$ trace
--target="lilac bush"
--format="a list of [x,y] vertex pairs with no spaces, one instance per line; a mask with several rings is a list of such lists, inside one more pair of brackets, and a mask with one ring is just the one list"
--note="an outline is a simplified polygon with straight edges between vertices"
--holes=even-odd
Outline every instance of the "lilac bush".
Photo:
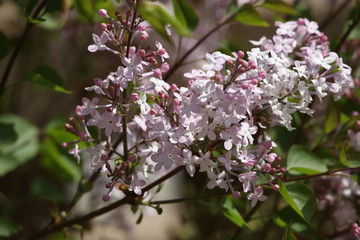
[[[40,118],[45,125],[35,127],[20,117],[10,114],[0,115],[0,178],[0,206],[0,238],[23,239],[58,238],[59,234],[83,233],[87,221],[127,204],[140,223],[150,207],[161,215],[165,204],[180,203],[184,210],[179,213],[181,233],[166,233],[168,239],[298,239],[360,239],[359,215],[360,177],[360,63],[360,1],[347,1],[330,9],[327,18],[315,22],[302,1],[295,1],[292,5],[280,0],[249,0],[199,1],[175,0],[158,2],[145,0],[105,1],[40,1],[18,1],[27,20],[23,34],[15,45],[0,82],[0,96],[12,96],[0,107],[12,109],[11,99],[19,99],[18,82],[9,83],[11,70],[23,45],[40,43],[27,37],[32,27],[40,23],[40,28],[51,28],[52,21],[58,21],[58,30],[69,23],[65,39],[76,39],[77,21],[65,21],[77,17],[91,25],[96,22],[98,27],[85,38],[88,57],[81,53],[58,70],[64,75],[66,65],[87,65],[86,60],[96,59],[95,68],[75,76],[85,79],[107,65],[113,67],[108,73],[95,77],[91,86],[82,86],[78,105],[68,120]],[[47,66],[39,66],[22,76],[28,84],[35,84],[58,92],[70,94],[57,71]],[[181,198],[157,196],[165,182],[179,173],[184,173],[176,188]],[[340,31],[328,31],[339,14],[350,11]],[[0,32],[0,59],[6,56],[10,45],[6,36]],[[272,27],[266,36],[251,37],[250,32],[259,33],[254,27]],[[86,205],[86,193],[92,200],[87,212],[82,212]],[[117,228],[127,221],[122,217],[116,220]],[[252,27],[248,34],[247,29],[233,23]],[[37,102],[31,103],[35,107],[41,109]],[[228,25],[227,31],[218,31]],[[68,50],[58,56],[67,56]],[[59,109],[51,104],[57,114]],[[249,41],[249,48],[242,41]],[[120,209],[115,214],[124,214]]]
[[[218,51],[205,54],[205,64],[200,68],[195,68],[183,76],[189,80],[186,87],[180,87],[175,84],[168,84],[161,76],[169,70],[169,65],[166,61],[170,56],[159,41],[153,47],[142,48],[150,33],[140,17],[135,11],[128,11],[125,16],[116,13],[116,19],[111,18],[103,8],[98,13],[109,21],[101,24],[103,31],[100,36],[93,34],[94,44],[88,47],[89,52],[108,51],[118,56],[121,60],[121,65],[104,79],[98,78],[94,80],[95,85],[85,88],[99,96],[92,99],[83,98],[83,104],[77,107],[76,112],[79,125],[72,118],[66,129],[78,136],[79,140],[72,143],[76,146],[69,151],[78,159],[88,160],[95,171],[99,169],[107,174],[109,181],[105,186],[110,190],[102,197],[105,201],[109,200],[114,187],[134,192],[139,195],[143,194],[141,189],[149,183],[149,179],[152,174],[160,176],[182,165],[192,178],[197,171],[206,172],[208,179],[207,188],[212,189],[218,187],[238,198],[244,193],[251,202],[251,206],[255,206],[256,202],[266,200],[262,187],[258,186],[259,179],[271,185],[274,190],[278,190],[279,186],[273,183],[275,179],[282,177],[286,170],[278,164],[280,158],[272,150],[276,144],[266,132],[278,124],[292,131],[292,113],[299,112],[311,115],[315,112],[311,107],[314,98],[321,99],[331,93],[337,101],[344,93],[345,89],[353,86],[350,67],[334,52],[330,52],[328,38],[318,30],[317,23],[301,17],[296,21],[276,22],[276,34],[271,38],[264,37],[257,41],[250,41],[255,47],[246,53],[240,51],[227,55]],[[89,131],[88,127],[96,127],[99,133],[99,138],[95,138]],[[83,141],[89,144],[87,148],[79,149],[78,143]],[[118,138],[123,142],[121,147],[114,145]]]

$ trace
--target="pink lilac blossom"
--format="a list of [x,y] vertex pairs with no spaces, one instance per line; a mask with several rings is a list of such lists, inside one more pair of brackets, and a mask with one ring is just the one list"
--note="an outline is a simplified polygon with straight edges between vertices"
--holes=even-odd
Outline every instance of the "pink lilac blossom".
[[[229,56],[220,52],[207,53],[205,57],[206,62],[202,67],[183,74],[189,81],[187,87],[171,86],[162,79],[162,74],[169,69],[169,64],[165,62],[170,56],[160,42],[156,42],[154,47],[143,49],[142,46],[149,35],[146,28],[141,25],[141,19],[132,9],[126,16],[126,21],[117,13],[117,19],[110,18],[104,9],[98,12],[108,20],[100,37],[93,35],[94,44],[89,46],[89,51],[107,50],[119,56],[122,64],[105,79],[95,78],[94,85],[85,89],[99,95],[91,101],[85,97],[76,112],[81,129],[72,122],[67,125],[68,130],[90,145],[87,149],[79,150],[78,144],[70,151],[77,159],[81,158],[79,151],[87,152],[93,167],[98,167],[107,172],[112,187],[116,183],[137,194],[142,194],[142,188],[148,184],[148,174],[163,174],[177,167],[184,166],[192,178],[197,172],[206,172],[209,179],[207,186],[210,190],[217,187],[231,192],[234,197],[240,197],[241,192],[246,192],[252,206],[267,199],[261,187],[256,186],[257,181],[261,175],[270,183],[277,178],[281,178],[286,169],[278,165],[280,158],[271,151],[275,145],[266,133],[266,129],[279,124],[291,130],[292,114],[296,112],[313,114],[310,104],[315,97],[321,98],[332,92],[337,100],[343,93],[345,88],[352,85],[351,70],[335,53],[329,51],[327,37],[317,30],[317,24],[306,19],[276,24],[278,28],[275,36],[252,42],[257,46],[245,54],[242,50]],[[88,130],[89,125],[99,128],[101,139],[95,139]],[[120,140],[125,141],[128,148],[119,149],[113,142],[121,136]],[[130,109],[137,114],[130,118],[127,113]],[[98,106],[100,97],[108,104]],[[105,198],[108,199],[113,188],[110,189]],[[128,130],[124,139],[124,127]],[[134,33],[132,37],[128,36],[129,32]],[[238,1],[242,4],[249,1]]]

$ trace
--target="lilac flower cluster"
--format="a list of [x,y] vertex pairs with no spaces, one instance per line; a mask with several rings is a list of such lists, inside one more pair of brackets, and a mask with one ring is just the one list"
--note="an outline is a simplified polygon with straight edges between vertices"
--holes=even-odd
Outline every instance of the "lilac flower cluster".
[[[337,100],[343,93],[345,87],[351,86],[350,68],[334,53],[329,51],[327,37],[317,29],[317,24],[306,19],[277,24],[278,28],[273,39],[264,38],[252,44],[257,45],[246,54],[240,50],[230,56],[219,52],[207,53],[205,58],[206,62],[200,69],[194,69],[184,75],[189,79],[187,87],[180,87],[166,83],[161,77],[170,67],[165,61],[169,56],[160,43],[156,42],[156,49],[142,47],[148,36],[148,27],[142,24],[136,8],[132,8],[124,17],[116,13],[116,19],[111,18],[104,9],[99,11],[100,15],[108,19],[109,23],[101,25],[103,30],[101,36],[93,35],[94,44],[89,46],[88,51],[109,51],[119,56],[122,64],[104,79],[96,78],[94,85],[85,89],[100,95],[91,100],[84,97],[83,102],[76,110],[79,125],[72,118],[66,129],[80,137],[78,141],[72,143],[75,147],[70,151],[79,161],[81,157],[89,158],[94,169],[102,168],[110,179],[107,185],[109,189],[103,200],[108,200],[114,187],[142,194],[142,189],[149,181],[149,173],[163,174],[177,167],[183,166],[192,178],[197,171],[206,173],[209,180],[206,186],[210,189],[217,187],[231,192],[234,197],[240,197],[241,192],[246,193],[252,207],[259,201],[264,201],[268,198],[263,194],[263,189],[256,185],[258,180],[268,182],[276,191],[279,187],[272,182],[283,175],[286,170],[278,164],[280,158],[270,150],[276,145],[266,133],[267,129],[275,125],[282,125],[291,130],[292,113],[297,111],[308,114],[314,113],[309,106],[314,97],[323,98],[331,91]],[[88,128],[92,126],[96,127],[101,134],[99,139],[94,139]],[[80,150],[77,144],[83,140],[90,145]]]

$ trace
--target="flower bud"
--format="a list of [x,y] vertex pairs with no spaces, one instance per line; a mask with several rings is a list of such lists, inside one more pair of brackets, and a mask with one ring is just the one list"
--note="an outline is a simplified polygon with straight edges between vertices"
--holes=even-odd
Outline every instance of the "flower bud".
[[176,84],[171,84],[171,88],[170,86],[172,92],[176,92],[174,91],[178,90],[178,88]]
[[102,30],[106,30],[107,28],[107,24],[105,23],[101,23],[100,26]]
[[140,49],[138,53],[139,56],[141,57],[145,56],[146,52],[144,49]]
[[135,101],[136,101],[140,99],[137,93],[131,93],[130,96],[130,100]]
[[142,42],[146,41],[149,35],[146,33],[142,33],[140,36],[140,41]]
[[278,191],[280,188],[278,184],[275,184],[271,186],[274,191]]
[[164,73],[168,71],[170,67],[168,63],[165,62],[161,65],[160,70]]
[[267,141],[263,142],[264,147],[269,150],[272,148],[272,141]]
[[233,190],[232,195],[234,198],[239,198],[241,195],[242,194],[238,191],[234,191]]
[[131,155],[128,157],[128,161],[131,162],[135,162],[136,160],[136,155]]
[[257,67],[256,62],[253,60],[251,60],[247,63],[249,63],[249,67],[252,69],[256,69]]
[[102,197],[104,198],[102,198],[104,202],[108,202],[110,200],[110,196],[107,194]]
[[263,71],[259,71],[258,73],[258,77],[261,79],[264,79],[266,76],[266,72],[262,70]]
[[102,161],[107,162],[109,158],[108,157],[106,154],[102,154],[100,158],[101,158]]
[[154,69],[153,72],[154,76],[158,78],[161,78],[162,74],[161,70],[158,68],[156,69]]
[[305,24],[305,20],[302,18],[300,18],[297,20],[297,24],[300,25],[304,25]]
[[240,59],[242,59],[244,56],[245,55],[243,51],[239,50],[237,53],[237,57]]
[[126,162],[122,162],[121,165],[122,168],[127,168],[128,167],[128,163]]
[[103,9],[99,9],[98,12],[99,15],[103,17],[108,17],[108,15],[107,10]]
[[221,82],[221,78],[222,79],[220,75],[218,74],[217,73],[214,77],[214,81],[217,82]]
[[180,105],[180,100],[177,98],[176,97],[173,101],[174,108],[175,107],[176,107]]

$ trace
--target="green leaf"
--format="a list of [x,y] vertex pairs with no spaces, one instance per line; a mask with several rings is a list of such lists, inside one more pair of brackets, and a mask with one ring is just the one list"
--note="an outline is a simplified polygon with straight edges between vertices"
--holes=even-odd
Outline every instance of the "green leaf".
[[25,77],[25,80],[34,83],[38,85],[52,89],[52,90],[64,93],[70,94],[72,92],[65,89],[64,83],[62,78],[56,71],[49,67],[45,66],[40,66],[27,73]]
[[46,1],[44,8],[44,14],[56,12],[62,11],[64,3],[64,0],[59,0],[55,1]]
[[3,217],[0,217],[0,237],[9,237],[17,233],[21,230],[21,227],[17,224]]
[[0,123],[0,145],[5,145],[12,144],[17,141],[18,136],[15,130],[14,125],[15,124],[9,123]]
[[36,6],[38,2],[38,0],[29,0],[25,6],[24,9],[25,14],[27,18],[30,17]]
[[299,15],[298,11],[295,9],[289,4],[285,2],[276,0],[266,0],[261,6],[264,8],[277,12],[289,14],[294,15]]
[[226,197],[224,202],[223,202],[221,210],[223,215],[239,227],[244,229],[248,231],[250,231],[250,229],[248,225],[239,212],[235,207],[230,197]]
[[1,31],[0,34],[0,59],[4,58],[8,53],[9,51],[10,45],[8,40],[6,36]]
[[314,174],[326,172],[328,170],[325,162],[324,162],[313,153],[311,152],[305,147],[301,145],[293,145],[290,149],[288,154],[287,161],[287,168],[289,173],[294,174],[305,174],[309,175]]
[[294,200],[291,196],[286,187],[284,183],[281,181],[279,185],[280,186],[279,191],[279,192],[283,198],[291,207],[296,213],[303,218],[304,218],[304,216],[302,212]]
[[349,164],[347,160],[346,153],[346,143],[344,142],[342,142],[338,144],[337,147],[339,151],[339,157],[340,161],[344,166],[349,167]]
[[35,196],[43,198],[47,198],[62,204],[66,203],[67,198],[66,197],[63,192],[64,191],[60,187],[50,180],[46,178],[42,177],[39,176],[32,180],[31,187],[31,193]]
[[354,168],[360,167],[360,162],[359,158],[349,158],[348,157],[347,162],[349,166],[349,167]]
[[181,22],[185,25],[192,31],[197,27],[199,19],[196,13],[190,5],[184,0],[172,0],[173,5],[174,9],[175,17]]
[[62,180],[67,181],[78,181],[81,177],[81,173],[79,165],[76,162],[76,160],[70,158],[60,152],[58,145],[54,143],[51,138],[45,138],[41,146],[42,162],[44,168],[45,168],[55,176]]
[[45,21],[45,19],[41,17],[46,14],[61,11],[63,7],[63,2],[62,0],[52,1],[46,1],[46,2],[37,17],[35,19],[33,16],[35,10],[38,6],[38,0],[29,0],[24,9],[25,15],[28,21],[35,24],[40,23]]
[[287,185],[287,186],[282,182],[281,181],[279,185],[280,187],[279,191],[283,198],[291,207],[295,212],[299,214],[302,218],[308,222],[309,222],[315,210],[316,205],[316,201],[313,193],[306,185],[297,183],[292,183]]
[[325,133],[329,133],[336,129],[338,126],[340,122],[340,112],[336,104],[333,99],[334,98],[330,98],[329,101],[325,119],[325,123],[324,128]]
[[273,215],[273,219],[275,223],[279,225],[280,227],[284,228],[288,227],[289,223],[291,223],[291,230],[298,233],[305,238],[302,239],[315,240],[319,238],[316,238],[314,233],[312,229],[308,223],[294,211],[295,210],[288,205],[282,208]]
[[[23,119],[15,115],[8,114],[0,115],[0,122],[3,126],[6,125],[12,125],[17,137],[16,140],[8,144],[0,145],[0,176],[3,176],[9,172],[13,170],[20,165],[35,157],[38,152],[39,147],[38,140],[38,129]],[[9,137],[13,139],[15,137]]]
[[91,0],[76,0],[74,1],[75,5],[75,8],[80,17],[80,18],[89,23],[93,23],[95,14],[94,16],[95,11],[94,6],[94,2]]
[[136,222],[136,224],[140,224],[143,218],[143,212],[141,212]]
[[151,26],[165,39],[170,42],[170,38],[167,34],[165,27],[169,23],[173,29],[174,28],[178,34],[182,36],[186,36],[190,37],[191,35],[186,25],[184,25],[181,21],[177,19],[173,16],[163,7],[157,4],[146,2],[144,2],[139,10],[143,18],[148,21]]
[[246,25],[253,26],[259,26],[266,27],[270,26],[268,22],[263,19],[255,9],[254,7],[249,4],[244,4],[240,9],[238,13],[235,17],[234,20],[235,20],[242,23]]
[[285,230],[285,232],[282,238],[282,240],[297,240],[297,239],[291,229],[291,224],[288,224]]

